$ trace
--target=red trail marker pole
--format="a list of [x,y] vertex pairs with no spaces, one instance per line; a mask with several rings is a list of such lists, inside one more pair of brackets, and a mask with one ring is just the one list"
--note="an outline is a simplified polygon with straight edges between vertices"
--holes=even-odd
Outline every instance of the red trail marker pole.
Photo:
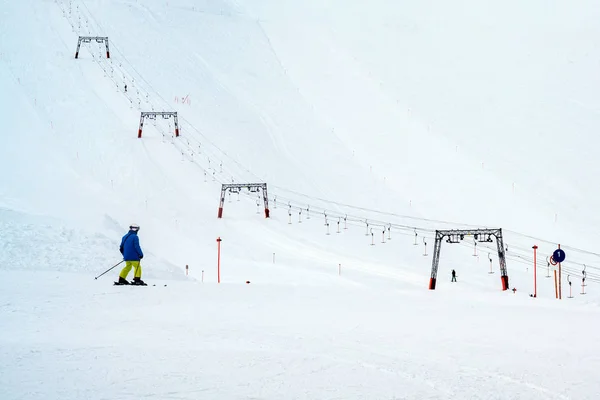
[[217,239],[218,249],[218,275],[218,283],[220,283],[220,246],[222,240],[219,236]]

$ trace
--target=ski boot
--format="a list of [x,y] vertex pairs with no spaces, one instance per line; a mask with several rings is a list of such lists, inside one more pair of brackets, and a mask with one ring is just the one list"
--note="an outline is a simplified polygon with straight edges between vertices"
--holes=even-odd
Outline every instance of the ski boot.
[[148,285],[138,277],[134,277],[134,278],[131,284],[133,285],[146,286]]
[[125,279],[121,277],[120,276],[118,282],[115,282],[115,285],[130,285],[130,282],[129,282]]

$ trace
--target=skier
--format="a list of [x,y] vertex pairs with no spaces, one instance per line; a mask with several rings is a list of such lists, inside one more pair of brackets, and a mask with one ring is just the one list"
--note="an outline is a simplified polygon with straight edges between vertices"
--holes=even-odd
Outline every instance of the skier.
[[457,282],[456,279],[456,272],[453,268],[452,273],[452,277],[451,282]]
[[139,244],[139,239],[137,234],[140,228],[138,224],[132,224],[129,231],[122,239],[120,247],[120,251],[123,255],[126,265],[122,270],[119,275],[118,285],[127,285],[131,283],[126,280],[128,274],[133,267],[134,269],[134,277],[132,283],[130,284],[146,286],[146,284],[141,279],[141,270],[140,261],[144,256]]
[[125,84],[124,87],[124,91],[126,94],[127,90],[127,84]]

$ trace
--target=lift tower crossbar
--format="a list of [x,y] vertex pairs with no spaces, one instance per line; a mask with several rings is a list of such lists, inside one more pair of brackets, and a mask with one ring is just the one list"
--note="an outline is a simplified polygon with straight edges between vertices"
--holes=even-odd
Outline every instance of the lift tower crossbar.
[[164,119],[174,118],[175,136],[177,137],[179,136],[179,132],[178,117],[177,112],[141,112],[140,122],[138,132],[138,138],[142,138],[142,132],[145,119],[155,119],[160,116]]
[[265,214],[265,218],[269,218],[270,214],[268,204],[267,183],[246,183],[244,184],[222,184],[222,188],[221,192],[220,203],[218,214],[218,218],[222,218],[226,192],[229,191],[232,193],[239,193],[243,189],[247,189],[251,192],[258,192],[262,190],[263,199],[264,203]]
[[106,51],[106,57],[110,59],[109,42],[108,37],[92,36],[79,36],[78,38],[78,42],[76,51],[75,55],[75,59],[78,59],[79,51],[80,51],[81,43],[89,43],[93,41],[95,41],[98,43],[105,43]]
[[504,246],[503,242],[502,229],[470,229],[466,230],[436,230],[436,233],[431,273],[429,287],[430,290],[435,290],[440,256],[441,243],[444,238],[447,238],[446,243],[459,243],[466,236],[473,236],[475,241],[486,242],[492,242],[492,236],[496,238],[501,275],[502,289],[503,291],[509,288]]

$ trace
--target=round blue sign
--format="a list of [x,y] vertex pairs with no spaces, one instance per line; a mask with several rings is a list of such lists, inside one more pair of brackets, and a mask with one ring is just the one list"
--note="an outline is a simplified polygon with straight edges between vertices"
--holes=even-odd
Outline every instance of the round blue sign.
[[565,261],[566,256],[565,252],[561,249],[556,249],[558,250],[555,250],[552,257],[555,262],[561,263]]

